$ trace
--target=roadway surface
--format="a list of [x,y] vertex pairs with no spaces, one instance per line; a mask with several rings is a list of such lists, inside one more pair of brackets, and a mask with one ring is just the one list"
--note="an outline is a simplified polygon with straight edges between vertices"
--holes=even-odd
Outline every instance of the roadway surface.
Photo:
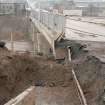
[[72,19],[79,20],[92,23],[96,24],[105,25],[105,17],[75,17],[77,16],[69,17],[68,15],[68,18]]
[[102,25],[92,23],[79,21],[77,20],[68,19],[66,20],[65,33],[66,39],[73,40],[77,40],[92,41],[96,41],[105,42],[105,26],[100,26]]

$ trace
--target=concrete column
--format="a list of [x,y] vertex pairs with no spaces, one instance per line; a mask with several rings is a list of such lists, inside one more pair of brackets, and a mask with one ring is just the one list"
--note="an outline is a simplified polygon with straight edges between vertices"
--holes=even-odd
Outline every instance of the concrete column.
[[11,51],[13,55],[14,52],[14,43],[13,38],[13,34],[12,31],[10,37],[11,35]]
[[33,54],[35,57],[36,52],[36,48],[35,41],[35,29],[33,24],[32,26],[32,31],[33,37],[32,35],[33,47]]
[[72,58],[71,60],[71,49],[69,45],[68,47],[68,58],[71,63]]
[[40,36],[39,38],[40,33],[38,32],[36,33],[37,45],[37,51],[40,52]]
[[52,47],[53,51],[53,54],[56,59],[56,55],[55,46],[55,42],[53,40],[53,49]]

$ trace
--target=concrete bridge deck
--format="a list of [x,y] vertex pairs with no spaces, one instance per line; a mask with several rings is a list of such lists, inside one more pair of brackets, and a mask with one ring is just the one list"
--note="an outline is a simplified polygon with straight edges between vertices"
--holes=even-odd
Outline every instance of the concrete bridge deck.
[[105,26],[104,26],[97,24],[86,22],[81,21],[77,20],[70,19],[66,19],[65,33],[66,39],[71,40],[76,40],[89,41],[104,42],[105,42]]

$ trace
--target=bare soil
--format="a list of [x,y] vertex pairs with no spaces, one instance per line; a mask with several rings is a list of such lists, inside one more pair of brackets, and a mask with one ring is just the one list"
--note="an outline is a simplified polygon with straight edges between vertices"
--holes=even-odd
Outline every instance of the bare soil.
[[89,105],[104,105],[99,103],[101,102],[102,104],[103,98],[102,100],[102,96],[104,92],[105,81],[104,77],[105,71],[104,72],[105,68],[103,65],[105,65],[105,64],[102,64],[99,59],[93,56],[88,56],[84,62],[79,62],[79,64],[75,64],[74,67],[78,78],[80,82],[84,92]]
[[[28,54],[16,55],[11,55],[9,51],[6,49],[1,49],[0,51],[1,55],[0,56],[0,105],[2,105],[12,98],[13,97],[14,97],[23,91],[27,88],[32,85],[41,86],[53,87],[58,86],[56,87],[63,86],[61,87],[69,86],[72,80],[71,74],[70,67],[59,64],[57,64],[53,61],[51,61],[41,58],[33,58],[27,55]],[[3,53],[1,53],[2,50]],[[5,51],[5,55],[4,53]]]
[[104,105],[105,103],[105,99],[104,101],[105,95],[105,66],[105,52],[104,47],[105,49],[105,43],[99,42],[100,43],[96,42],[85,42],[85,43],[87,46],[86,50],[88,51],[87,53],[78,55],[78,57],[77,58],[73,60],[73,63],[74,69],[76,73],[82,87],[88,103],[90,105]]
[[[19,55],[17,54],[11,55],[10,50],[9,52],[7,48],[0,48],[0,105],[2,105],[8,101],[13,97],[14,97],[23,91],[30,86],[33,85],[45,87],[68,87],[72,86],[71,90],[74,91],[74,87],[73,80],[71,73],[71,69],[72,65],[71,64],[67,65],[64,65],[58,64],[54,61],[42,58],[36,57],[35,58],[31,57],[27,54],[23,54]],[[105,62],[104,64],[105,59],[105,57],[103,61],[103,56],[99,56],[101,55],[105,55],[105,43],[94,43],[87,42],[89,43],[84,43],[88,45],[88,46],[86,50],[90,51],[88,53],[77,55],[75,61],[74,59],[72,63],[84,92],[89,105],[105,105],[104,100],[105,94],[104,90],[105,86]],[[0,40],[10,40],[10,32],[12,31],[14,35],[14,40],[18,40],[27,39],[28,28],[27,21],[24,17],[20,17],[7,16],[3,17],[0,17]],[[67,100],[72,96],[72,94],[70,96]]]
[[[18,54],[11,55],[11,53],[5,48],[0,48],[0,105],[2,105],[8,101],[13,97],[14,97],[32,85],[44,87],[70,87],[74,83],[71,72],[71,67],[73,66],[79,80],[82,87],[87,100],[89,105],[104,105],[104,100],[105,92],[104,94],[105,81],[105,77],[104,79],[105,73],[105,64],[101,60],[94,56],[88,54],[84,56],[81,55],[79,59],[79,61],[75,59],[73,60],[72,64],[67,64],[63,65],[61,64],[57,64],[55,61],[46,59],[45,58],[35,57],[30,57],[27,53],[18,55]],[[75,93],[75,87],[72,87],[72,88]],[[70,96],[67,100],[72,96],[70,94]],[[78,99],[77,102],[78,104]]]

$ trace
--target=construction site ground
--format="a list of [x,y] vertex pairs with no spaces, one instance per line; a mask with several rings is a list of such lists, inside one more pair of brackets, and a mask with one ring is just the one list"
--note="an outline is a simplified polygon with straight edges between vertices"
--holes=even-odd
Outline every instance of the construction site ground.
[[[71,72],[69,67],[65,65],[57,64],[53,61],[48,60],[40,58],[33,58],[27,55],[28,54],[19,55],[15,55],[11,56],[8,51],[5,56],[4,54],[4,50],[1,51],[1,48],[0,51],[1,52],[3,52],[3,55],[0,56],[0,76],[0,105],[2,105],[10,99],[14,97],[32,85],[40,86],[42,87],[46,87],[46,89],[49,87],[54,87],[59,90],[62,87],[69,87],[70,85],[70,89],[71,93],[73,88],[74,88],[72,82],[73,81],[71,76]],[[72,95],[72,97],[74,93],[74,101],[71,102],[77,103],[78,101],[75,101],[75,97],[76,99],[77,100],[79,99],[76,97],[75,96],[75,90],[74,90]],[[70,97],[68,95],[68,102],[71,96],[71,94]],[[61,92],[60,95],[62,96]],[[64,92],[65,94],[67,93],[65,92]],[[58,92],[59,94],[59,91]],[[67,98],[66,99],[67,101]]]
[[[83,44],[85,43],[87,46],[84,52],[76,54],[73,59],[71,63],[66,60],[66,62],[62,64],[59,63],[54,60],[48,59],[44,57],[32,57],[28,52],[20,54],[18,53],[11,53],[6,47],[2,48],[0,48],[0,105],[3,105],[12,98],[16,96],[31,86],[34,85],[37,87],[36,92],[37,97],[36,100],[37,105],[39,105],[43,103],[45,104],[52,105],[81,105],[78,97],[76,85],[73,79],[72,72],[71,73],[72,67],[73,67],[76,73],[76,74],[87,100],[88,105],[104,105],[105,99],[104,101],[105,92],[104,94],[105,81],[105,77],[104,79],[105,73],[105,63],[103,58],[105,54],[105,43],[97,42],[78,42]],[[11,32],[9,28],[7,34],[2,30],[0,36],[0,40],[7,40],[11,37],[7,37],[11,34],[8,33]],[[15,36],[14,38],[19,41],[22,40],[27,40],[29,36],[25,37],[23,37],[27,34],[23,34],[24,32],[23,33]],[[20,27],[18,31],[19,32],[21,32]],[[4,22],[6,21],[4,17]],[[3,19],[3,17],[0,17],[1,18]],[[10,25],[7,26],[10,27]]]
[[[24,54],[17,54],[11,55],[10,51],[8,51],[5,47],[5,49],[0,48],[0,94],[0,105],[2,105],[13,97],[14,97],[23,91],[27,88],[33,85],[38,86],[37,90],[38,90],[37,97],[39,101],[35,101],[40,103],[41,97],[45,103],[52,103],[52,98],[54,98],[53,101],[54,102],[58,103],[57,105],[61,104],[62,103],[61,99],[68,105],[74,105],[78,104],[79,105],[80,103],[77,92],[75,85],[76,86],[71,73],[71,67],[73,67],[76,73],[81,85],[89,105],[105,105],[101,103],[103,103],[105,79],[104,78],[105,73],[104,68],[105,70],[105,64],[99,59],[91,55],[87,54],[80,55],[81,59],[79,56],[77,60],[76,58],[69,64],[67,63],[63,65],[62,64],[58,64],[55,60],[50,60],[40,57],[34,57],[28,56],[30,55],[26,53]],[[60,89],[61,90],[63,91],[61,93]],[[57,100],[58,100],[58,99],[59,98],[59,103]],[[58,98],[56,98],[54,97],[58,97]],[[47,96],[44,95],[46,94]]]
[[15,41],[22,40],[27,40],[27,36],[29,35],[29,29],[30,25],[28,19],[24,16],[8,15],[5,16],[5,15],[1,16],[0,17],[0,40],[10,40],[11,38],[11,32],[12,32],[14,37],[13,37]]

